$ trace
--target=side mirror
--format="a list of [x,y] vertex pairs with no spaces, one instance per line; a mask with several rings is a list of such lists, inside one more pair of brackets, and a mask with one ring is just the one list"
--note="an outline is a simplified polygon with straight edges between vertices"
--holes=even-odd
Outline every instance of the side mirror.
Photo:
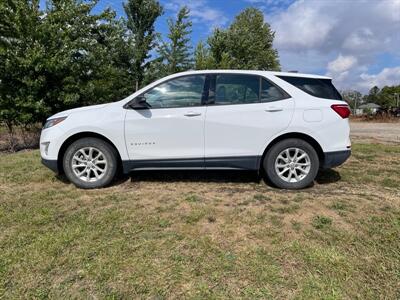
[[142,95],[138,96],[129,102],[126,106],[132,109],[147,109],[151,106],[146,102],[146,98]]

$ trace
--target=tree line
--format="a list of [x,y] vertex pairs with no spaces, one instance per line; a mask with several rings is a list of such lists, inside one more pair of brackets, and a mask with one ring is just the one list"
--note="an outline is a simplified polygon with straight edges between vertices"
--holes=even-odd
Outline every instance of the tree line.
[[128,0],[123,3],[124,16],[120,17],[110,7],[98,13],[95,12],[96,0],[48,0],[41,6],[38,0],[1,0],[0,5],[0,121],[11,133],[15,126],[25,127],[44,122],[48,116],[60,111],[75,107],[119,100],[154,80],[173,73],[193,69],[214,69],[218,68],[274,70],[279,70],[280,66],[277,51],[272,47],[274,33],[264,19],[262,12],[254,8],[248,8],[241,12],[226,29],[215,29],[205,41],[201,41],[194,48],[191,43],[192,23],[190,17],[190,10],[186,7],[182,7],[175,16],[167,20],[168,32],[166,38],[156,31],[155,22],[165,11],[157,0]]
[[376,86],[372,87],[367,94],[363,95],[360,91],[352,91],[350,90],[341,92],[344,98],[349,104],[352,109],[356,109],[363,104],[372,103],[380,105],[382,108],[387,110],[395,107],[399,108],[400,102],[400,85],[396,85],[392,86],[385,86],[381,89]]

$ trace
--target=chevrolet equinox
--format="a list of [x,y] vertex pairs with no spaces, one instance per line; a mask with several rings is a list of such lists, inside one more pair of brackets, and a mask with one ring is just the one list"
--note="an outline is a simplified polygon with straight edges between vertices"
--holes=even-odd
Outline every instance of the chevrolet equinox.
[[263,173],[271,183],[277,187],[287,189],[299,189],[309,186],[314,180],[320,168],[330,168],[342,164],[351,155],[348,117],[351,111],[328,77],[304,74],[262,71],[211,70],[207,71],[189,71],[168,76],[141,89],[121,101],[73,109],[58,113],[47,120],[41,133],[40,150],[43,164],[56,172],[64,173],[69,180],[78,187],[87,189],[104,187],[111,183],[118,170],[127,174],[134,170],[187,169],[206,169],[253,170]]

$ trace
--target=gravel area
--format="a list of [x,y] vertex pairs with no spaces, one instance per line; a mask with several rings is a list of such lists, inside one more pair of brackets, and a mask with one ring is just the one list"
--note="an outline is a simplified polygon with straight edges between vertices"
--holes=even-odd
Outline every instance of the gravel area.
[[392,123],[385,123],[363,122],[350,122],[351,128],[351,135],[352,139],[362,140],[366,140],[370,142],[376,142],[391,143],[400,144],[400,122]]

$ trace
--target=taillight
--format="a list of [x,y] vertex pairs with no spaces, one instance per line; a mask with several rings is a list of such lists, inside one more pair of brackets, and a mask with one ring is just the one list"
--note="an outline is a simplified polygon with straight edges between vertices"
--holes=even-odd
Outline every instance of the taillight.
[[350,109],[348,105],[340,104],[333,104],[335,105],[331,105],[331,108],[344,119],[349,117],[351,113]]

